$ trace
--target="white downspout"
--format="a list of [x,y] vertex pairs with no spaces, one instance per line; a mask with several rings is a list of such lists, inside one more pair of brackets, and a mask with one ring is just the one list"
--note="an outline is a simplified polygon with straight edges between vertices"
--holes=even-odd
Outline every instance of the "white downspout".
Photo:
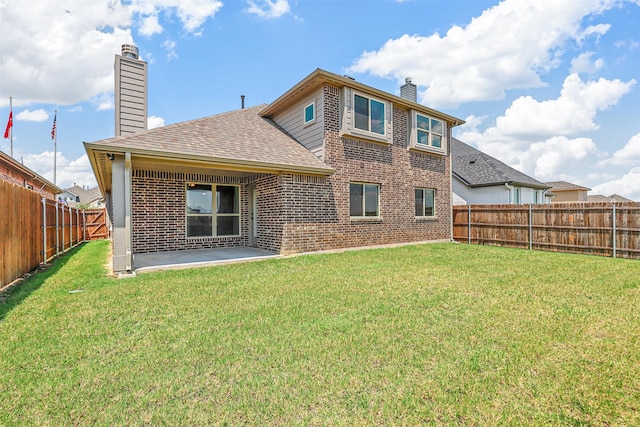
[[510,185],[507,183],[504,184],[508,191],[508,199],[507,204],[512,204],[512,196],[514,188],[514,187]]

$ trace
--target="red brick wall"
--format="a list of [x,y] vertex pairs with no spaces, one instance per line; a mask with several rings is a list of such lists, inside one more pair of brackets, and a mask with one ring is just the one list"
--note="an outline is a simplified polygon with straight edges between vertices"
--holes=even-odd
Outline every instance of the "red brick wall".
[[241,237],[231,237],[186,238],[186,186],[187,182],[233,184],[244,184],[243,178],[209,175],[140,170],[134,170],[132,184],[133,201],[132,206],[132,219],[133,253],[139,253],[241,246],[246,246],[248,227],[246,185],[240,185],[241,201]]
[[28,184],[32,190],[38,192],[42,196],[48,199],[55,200],[55,194],[46,186],[42,188],[42,182],[35,181],[31,177],[27,176],[4,163],[0,161],[0,179],[11,182],[18,185],[26,187]]
[[[339,89],[327,85],[324,90],[325,122],[325,162],[336,170],[335,174],[323,180],[288,176],[283,176],[283,187],[285,202],[282,253],[291,253],[327,249],[444,239],[451,239],[450,165],[448,156],[440,156],[408,150],[408,111],[396,108],[393,112],[393,144],[389,145],[339,136]],[[354,181],[380,184],[380,218],[351,220],[349,213],[349,183]],[[414,188],[436,188],[436,217],[416,219],[414,208]]]

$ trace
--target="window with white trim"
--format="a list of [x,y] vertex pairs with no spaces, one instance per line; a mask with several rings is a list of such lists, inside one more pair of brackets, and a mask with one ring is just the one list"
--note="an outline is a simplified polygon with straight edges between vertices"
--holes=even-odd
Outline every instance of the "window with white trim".
[[385,135],[385,103],[381,101],[358,94],[353,94],[354,128],[379,135]]
[[435,216],[435,189],[417,188],[415,191],[415,217],[431,217]]
[[240,235],[240,196],[239,187],[234,185],[199,184],[189,183],[186,187],[186,209],[187,237],[201,237],[234,236]]
[[446,130],[446,126],[444,121],[426,115],[413,110],[411,117],[411,122],[410,147],[444,154],[445,150]]
[[442,148],[442,144],[444,128],[443,122],[439,120],[423,115],[416,113],[417,143],[421,145],[429,146],[437,148]]
[[311,103],[305,106],[303,112],[303,121],[305,126],[309,124],[315,123],[316,119],[315,106],[315,102],[311,102]]
[[350,216],[355,218],[362,217],[379,217],[379,197],[380,187],[378,184],[360,183],[350,183]]

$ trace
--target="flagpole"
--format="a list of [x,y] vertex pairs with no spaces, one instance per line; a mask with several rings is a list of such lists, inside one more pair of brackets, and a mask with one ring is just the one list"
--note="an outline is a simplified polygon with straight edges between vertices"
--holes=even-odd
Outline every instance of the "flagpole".
[[54,112],[54,120],[53,129],[54,135],[53,133],[54,139],[54,152],[53,177],[53,181],[54,185],[57,185],[56,180],[56,169],[57,147],[57,126],[56,122],[57,116],[57,108]]
[[[10,133],[10,154],[13,159],[13,124],[11,124]],[[10,95],[10,116],[12,116],[12,98]]]

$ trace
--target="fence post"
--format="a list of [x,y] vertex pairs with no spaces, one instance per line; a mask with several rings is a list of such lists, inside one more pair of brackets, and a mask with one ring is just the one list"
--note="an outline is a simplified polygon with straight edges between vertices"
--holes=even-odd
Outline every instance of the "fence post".
[[81,243],[80,238],[80,231],[79,233],[80,222],[79,211],[76,207],[76,228],[77,240],[77,244],[79,244]]
[[471,244],[471,206],[469,203],[468,208],[468,244]]
[[617,250],[616,245],[617,247],[616,232],[617,234],[616,225],[616,206],[617,205],[613,204],[612,209],[612,238],[613,258],[617,258]]
[[56,233],[56,237],[55,241],[56,247],[56,258],[59,254],[59,248],[60,250],[59,243],[60,232],[59,225],[59,203],[55,201],[55,210],[56,216],[55,214],[56,220],[56,229],[55,227]]
[[43,260],[42,264],[46,264],[47,260],[47,224],[46,219],[47,221],[46,208],[46,198],[42,196],[41,203],[42,201],[43,215]]
[[532,234],[532,206],[533,205],[529,204],[529,250],[532,250],[532,239],[533,241]]
[[63,254],[65,251],[65,213],[64,206],[60,204],[60,210],[62,214],[61,228],[62,236],[61,241],[62,239],[62,250]]
[[83,236],[83,241],[85,241],[87,240],[86,235],[86,210],[83,210],[82,212],[83,222],[82,226]]
[[70,221],[69,228],[70,244],[70,248],[72,248],[74,247],[73,240],[73,219],[72,210],[71,206],[68,206]]

